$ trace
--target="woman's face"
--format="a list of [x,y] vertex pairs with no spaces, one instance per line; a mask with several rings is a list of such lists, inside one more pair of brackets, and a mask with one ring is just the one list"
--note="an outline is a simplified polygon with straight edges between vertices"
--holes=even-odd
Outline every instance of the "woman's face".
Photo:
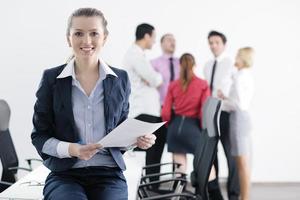
[[70,34],[67,39],[70,47],[72,47],[75,57],[75,58],[80,59],[86,60],[93,59],[98,59],[98,54],[103,46],[105,42],[106,38],[103,27],[101,18],[96,16],[94,17],[88,17],[83,16],[79,17],[74,17],[72,21],[72,25],[70,29]]
[[243,68],[244,67],[244,63],[241,57],[240,53],[238,53],[235,59],[235,67],[239,70]]

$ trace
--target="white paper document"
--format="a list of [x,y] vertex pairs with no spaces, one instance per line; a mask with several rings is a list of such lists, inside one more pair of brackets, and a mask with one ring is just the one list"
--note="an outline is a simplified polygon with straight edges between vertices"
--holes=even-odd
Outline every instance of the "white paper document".
[[156,123],[152,123],[144,122],[139,120],[133,119],[128,118],[114,129],[97,143],[101,144],[104,147],[128,147],[136,143],[138,137],[153,133],[154,132],[164,124],[166,123],[164,122]]

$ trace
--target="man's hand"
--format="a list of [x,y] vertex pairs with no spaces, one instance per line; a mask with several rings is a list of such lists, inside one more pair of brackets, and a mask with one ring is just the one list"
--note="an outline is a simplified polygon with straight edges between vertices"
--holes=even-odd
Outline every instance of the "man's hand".
[[144,79],[142,79],[142,82],[146,83],[145,84],[145,85],[150,86],[150,83]]
[[72,157],[76,157],[82,160],[88,160],[92,158],[102,147],[100,144],[92,144],[82,145],[75,143],[71,143],[69,146],[69,153]]
[[156,136],[153,134],[147,134],[149,135],[145,135],[138,138],[137,141],[136,145],[140,148],[143,149],[147,149],[151,147],[155,144]]
[[220,99],[225,100],[226,98],[221,90],[217,90],[217,95]]

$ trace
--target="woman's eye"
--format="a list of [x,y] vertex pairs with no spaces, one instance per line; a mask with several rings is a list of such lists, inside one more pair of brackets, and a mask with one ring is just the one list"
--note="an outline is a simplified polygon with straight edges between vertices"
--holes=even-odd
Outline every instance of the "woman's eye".
[[99,35],[99,33],[97,32],[93,32],[92,31],[91,36],[95,36],[94,37]]
[[84,36],[83,35],[83,33],[81,32],[75,32],[74,35],[78,37]]

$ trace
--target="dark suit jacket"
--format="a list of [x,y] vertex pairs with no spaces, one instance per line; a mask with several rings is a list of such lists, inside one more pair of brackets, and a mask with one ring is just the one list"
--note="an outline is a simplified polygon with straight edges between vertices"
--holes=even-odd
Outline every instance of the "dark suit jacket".
[[[72,77],[68,77],[60,79],[56,78],[62,71],[66,65],[65,63],[64,65],[49,69],[44,71],[43,76],[36,95],[37,99],[34,107],[33,124],[33,130],[31,136],[32,142],[33,144],[44,161],[45,166],[49,168],[52,171],[63,171],[72,167],[77,160],[77,158],[64,158],[62,159],[45,154],[42,151],[43,145],[49,138],[54,137],[60,140],[75,143],[79,142],[79,135],[76,130],[72,106]],[[129,110],[129,105],[128,100],[130,92],[130,84],[127,73],[123,70],[111,67],[118,77],[111,75],[107,75],[106,79],[103,81],[104,93],[104,110],[106,125],[106,134],[108,133],[127,118]],[[120,168],[120,169],[125,170],[125,165],[120,148],[109,148],[110,153]]]

